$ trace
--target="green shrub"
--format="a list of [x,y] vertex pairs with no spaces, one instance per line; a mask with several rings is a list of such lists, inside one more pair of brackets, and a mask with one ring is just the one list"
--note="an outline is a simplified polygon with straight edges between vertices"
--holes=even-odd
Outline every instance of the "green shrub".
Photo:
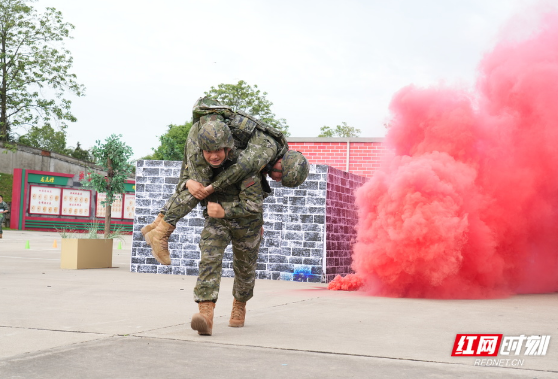
[[13,177],[14,176],[10,174],[0,173],[0,194],[3,195],[3,200],[6,202],[11,202],[12,198]]

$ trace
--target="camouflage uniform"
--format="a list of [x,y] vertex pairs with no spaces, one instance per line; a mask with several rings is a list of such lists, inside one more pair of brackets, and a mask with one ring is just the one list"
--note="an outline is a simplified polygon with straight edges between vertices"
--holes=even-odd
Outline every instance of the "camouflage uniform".
[[[225,212],[225,217],[221,219],[209,217],[204,209],[205,222],[199,245],[201,253],[201,259],[199,265],[199,276],[194,291],[194,301],[217,301],[221,278],[222,262],[225,248],[232,242],[233,252],[233,268],[235,276],[233,288],[233,295],[237,301],[245,302],[253,296],[257,259],[262,236],[260,232],[263,225],[263,200],[267,195],[262,183],[267,184],[267,179],[259,170],[277,155],[278,146],[274,140],[260,131],[255,131],[246,150],[235,149],[229,154],[229,158],[221,168],[212,168],[206,163],[211,173],[210,178],[214,178],[213,185],[216,191],[201,202],[206,206],[208,201],[220,203]],[[179,185],[161,212],[165,214],[164,218],[165,222],[174,225],[200,202],[184,187],[184,183],[191,178],[187,163],[183,163],[183,168]],[[193,140],[196,144],[193,148],[199,150],[198,139],[199,124],[189,136],[189,141]],[[185,149],[185,156],[187,156],[189,144]]]
[[[199,144],[198,135],[202,125],[207,121],[221,121],[228,124],[234,139],[235,146],[245,152],[240,156],[237,166],[233,166],[228,174],[212,184],[217,193],[222,188],[239,181],[249,173],[260,171],[268,164],[274,165],[288,150],[288,144],[282,133],[271,127],[241,112],[234,112],[228,107],[222,105],[217,101],[206,96],[197,100],[193,108],[193,118],[194,124],[189,133],[185,148],[183,165],[181,175],[188,166],[189,178],[208,186],[211,182],[211,169],[203,157],[202,150]],[[274,145],[277,149],[272,156],[268,155],[261,156],[263,148],[270,144]],[[185,182],[182,178],[179,185]]]
[[[253,290],[255,282],[255,273],[259,248],[262,239],[261,230],[263,223],[263,201],[266,194],[262,187],[262,178],[259,172],[248,177],[239,184],[230,185],[219,192],[215,192],[206,199],[201,201],[204,206],[210,201],[219,203],[225,211],[225,217],[221,219],[209,217],[206,210],[204,210],[205,221],[199,245],[201,253],[201,259],[199,265],[199,275],[194,291],[194,298],[195,302],[208,301],[217,301],[221,278],[223,256],[226,247],[232,242],[233,254],[233,268],[235,276],[233,287],[233,295],[238,301],[245,302],[253,296]],[[229,160],[222,169],[213,169],[215,174],[233,164]]]
[[233,268],[235,276],[232,293],[235,299],[241,302],[245,302],[252,298],[255,281],[255,274],[259,249],[262,238],[261,229],[263,225],[263,206],[264,192],[262,188],[259,173],[246,179],[239,185],[231,185],[221,192],[210,195],[207,200],[220,203],[225,211],[225,218],[220,219],[208,217],[204,211],[205,221],[199,245],[201,253],[201,259],[199,263],[199,275],[194,291],[194,298],[195,302],[206,301],[217,301],[221,278],[223,255],[226,247],[232,242],[233,258]]
[[[212,184],[216,194],[222,192],[227,188],[239,182],[249,175],[259,174],[262,168],[276,157],[279,149],[273,138],[258,130],[255,131],[245,150],[235,149],[231,153],[231,158],[234,164],[228,166],[226,170],[218,174],[211,183],[214,173],[208,164],[201,165],[194,163],[195,169],[189,170],[188,155],[193,162],[192,156],[199,154],[203,157],[197,141],[197,137],[199,129],[199,124],[195,124],[191,129],[185,149],[185,158],[181,172],[181,176],[175,192],[169,199],[161,211],[164,215],[164,221],[176,227],[177,222],[192,210],[200,201],[190,194],[184,185],[188,179],[196,180],[205,185]],[[195,154],[187,155],[190,149],[194,150]],[[199,175],[201,170],[203,174]]]
[[[194,123],[189,133],[184,151],[184,159],[179,180],[175,192],[169,199],[161,211],[164,215],[164,221],[174,226],[177,222],[191,211],[199,202],[185,187],[186,180],[192,179],[206,186],[211,184],[216,192],[221,192],[223,188],[237,183],[249,175],[260,172],[267,165],[272,165],[288,151],[288,145],[281,133],[260,122],[256,122],[241,112],[234,112],[228,107],[222,105],[217,101],[206,96],[197,100],[193,108],[193,119]],[[236,163],[212,180],[214,175],[212,169],[204,159],[198,136],[202,125],[206,122],[215,120],[228,122],[234,138],[236,150],[233,154],[236,158]],[[271,190],[267,184],[263,190],[270,192]],[[266,185],[266,181],[261,182]]]
[[[199,265],[199,276],[194,292],[194,298],[197,302],[216,301],[218,297],[224,250],[232,241],[233,251],[233,267],[235,275],[233,294],[236,300],[244,303],[252,297],[255,280],[255,271],[259,247],[262,237],[260,231],[263,224],[263,199],[270,190],[262,171],[267,165],[271,166],[288,153],[288,145],[283,135],[274,129],[240,112],[232,112],[230,108],[220,105],[217,101],[207,98],[200,98],[193,107],[194,123],[188,135],[180,177],[176,190],[162,210],[164,222],[173,226],[200,202],[183,186],[190,178],[206,186],[211,184],[215,192],[201,203],[206,205],[208,201],[220,203],[226,213],[224,219],[210,218],[204,210],[205,222],[200,241],[201,259]],[[227,123],[234,138],[235,149],[230,152],[230,161],[226,161],[222,169],[213,169],[205,160],[199,139],[202,126],[209,121],[219,121]]]
[[255,281],[257,261],[260,243],[262,239],[261,230],[263,223],[263,215],[229,219],[206,218],[199,245],[201,252],[201,259],[199,263],[199,276],[194,291],[194,298],[195,302],[206,301],[217,302],[221,278],[222,264],[224,250],[232,240],[233,255],[234,283],[232,292],[235,299],[241,302],[245,302],[252,298]]
[[[9,210],[9,207],[7,203],[2,201],[1,203],[0,201],[0,211]],[[2,224],[4,220],[5,216],[5,213],[0,213],[0,235],[3,234],[2,228]]]

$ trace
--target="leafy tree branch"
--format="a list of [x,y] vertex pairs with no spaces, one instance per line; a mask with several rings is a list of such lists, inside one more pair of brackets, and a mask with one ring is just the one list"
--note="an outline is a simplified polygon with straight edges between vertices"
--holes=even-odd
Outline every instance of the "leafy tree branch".
[[204,93],[207,96],[209,96],[219,101],[223,104],[229,106],[235,111],[242,111],[258,118],[262,121],[270,126],[282,131],[285,136],[289,136],[289,126],[284,118],[276,118],[276,115],[270,110],[273,103],[266,98],[268,92],[261,92],[257,85],[251,86],[241,79],[237,84],[219,84],[216,88],[212,86],[210,90]]
[[65,48],[63,42],[71,37],[69,32],[74,29],[73,25],[64,21],[62,13],[48,6],[41,15],[30,4],[37,0],[0,0],[0,141],[14,141],[18,128],[26,125],[41,127],[55,123],[62,128],[66,127],[68,122],[75,122],[76,118],[71,113],[71,101],[64,98],[65,93],[70,92],[77,96],[84,96],[85,87],[78,83],[76,75],[71,72],[73,61],[70,51]]
[[191,121],[180,125],[172,124],[168,126],[167,132],[160,136],[159,137],[160,145],[155,149],[153,149],[153,154],[144,157],[141,159],[156,160],[167,160],[182,161],[184,158],[184,148],[188,134],[192,125]]
[[97,139],[96,144],[92,149],[90,153],[94,156],[96,163],[108,174],[105,176],[89,169],[81,182],[83,186],[95,189],[97,192],[106,193],[106,200],[101,203],[106,206],[105,223],[105,239],[110,234],[111,214],[111,207],[115,199],[115,195],[125,193],[124,183],[133,170],[133,166],[130,162],[130,158],[133,153],[131,148],[121,141],[122,135],[111,134],[103,143]]
[[342,122],[342,125],[337,125],[334,129],[328,126],[324,126],[320,128],[321,133],[317,137],[358,137],[362,130],[349,126],[346,122]]

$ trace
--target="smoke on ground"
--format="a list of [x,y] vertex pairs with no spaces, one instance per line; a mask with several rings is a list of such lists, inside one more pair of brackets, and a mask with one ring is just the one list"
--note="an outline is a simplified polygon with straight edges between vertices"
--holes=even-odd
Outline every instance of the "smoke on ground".
[[558,13],[554,9],[542,15],[536,31],[521,39],[501,41],[479,64],[479,77],[474,91],[444,86],[429,88],[405,87],[395,95],[390,106],[393,116],[385,144],[394,153],[386,157],[383,166],[356,194],[359,213],[358,236],[353,253],[353,268],[356,274],[337,278],[330,284],[330,289],[362,289],[373,295],[401,297],[454,298],[487,298],[508,296],[513,294],[552,292],[558,288]]

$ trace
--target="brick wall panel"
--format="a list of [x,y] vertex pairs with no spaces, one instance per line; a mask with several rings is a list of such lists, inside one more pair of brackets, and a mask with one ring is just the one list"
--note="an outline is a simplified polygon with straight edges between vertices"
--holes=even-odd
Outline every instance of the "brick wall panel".
[[[305,183],[296,189],[284,188],[278,183],[270,182],[274,194],[264,202],[264,237],[258,257],[257,277],[261,279],[310,281],[314,282],[322,280],[323,251],[323,240],[325,236],[325,212],[328,166],[312,165],[309,177]],[[183,275],[198,275],[198,268],[200,257],[199,238],[204,222],[200,205],[177,224],[177,228],[169,240],[172,266],[161,266],[152,258],[150,250],[139,231],[145,225],[152,222],[169,196],[174,190],[174,186],[166,181],[165,175],[177,175],[182,162],[156,161],[145,161],[141,160],[137,162],[136,174],[139,181],[136,187],[136,206],[131,263],[131,271],[141,273],[147,272],[152,273]],[[225,251],[223,262],[222,276],[234,276],[232,268],[232,251],[230,245]],[[307,257],[313,257],[307,269],[300,271],[299,264]],[[313,244],[305,246],[306,241]]]
[[[344,172],[345,164],[340,162],[341,169],[313,163],[308,180],[297,189],[285,188],[274,182],[269,182],[274,192],[264,203],[264,237],[258,257],[257,274],[258,279],[306,281],[310,282],[331,281],[336,274],[350,273],[352,243],[354,242],[357,213],[354,204],[354,191],[367,180],[352,173]],[[157,161],[137,161],[136,209],[130,270],[134,272],[182,275],[197,275],[200,256],[198,244],[204,220],[199,206],[177,224],[177,228],[169,243],[171,254],[172,266],[161,266],[153,258],[139,230],[146,224],[152,222],[174,187],[165,175],[177,175],[181,162]],[[233,276],[232,265],[232,251],[230,246],[224,251],[222,276]],[[347,146],[337,147],[342,151]],[[363,171],[368,167],[363,163]]]
[[326,260],[325,265],[326,269],[325,276],[327,282],[331,281],[337,274],[345,275],[352,272],[351,265],[352,261],[351,259],[352,245],[356,237],[356,232],[354,228],[357,222],[357,215],[356,208],[354,204],[354,191],[366,181],[365,177],[358,176],[353,173],[349,173],[330,167],[328,175],[328,192],[326,198]]

